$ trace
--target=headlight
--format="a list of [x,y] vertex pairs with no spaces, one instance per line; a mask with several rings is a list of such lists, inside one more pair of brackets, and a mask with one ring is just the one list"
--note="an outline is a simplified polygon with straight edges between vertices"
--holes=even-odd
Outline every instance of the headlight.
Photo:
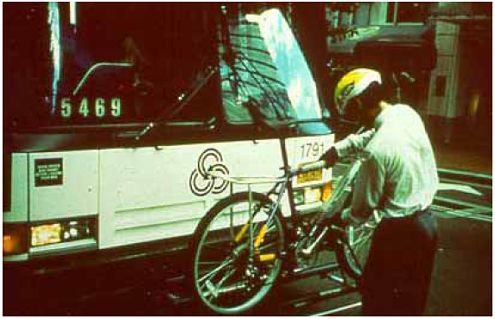
[[95,236],[95,223],[94,219],[80,219],[78,220],[70,220],[40,224],[31,226],[31,246],[35,247],[64,242],[74,241],[83,239],[92,238]]
[[38,246],[56,243],[60,242],[61,240],[62,225],[59,223],[55,223],[53,224],[33,226],[31,228],[31,246]]
[[307,204],[314,203],[320,201],[321,197],[321,189],[320,187],[312,188],[309,187],[304,189],[304,203]]
[[293,191],[294,199],[295,206],[315,203],[320,201],[325,202],[331,198],[332,192],[332,184],[333,183],[329,182],[321,186],[313,187],[306,187],[302,189],[297,189]]

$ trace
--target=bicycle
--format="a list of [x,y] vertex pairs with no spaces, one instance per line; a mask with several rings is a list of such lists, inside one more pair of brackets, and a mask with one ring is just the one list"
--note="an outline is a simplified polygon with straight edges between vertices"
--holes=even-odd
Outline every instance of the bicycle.
[[[356,280],[360,277],[367,255],[372,234],[378,222],[373,214],[369,221],[358,226],[342,223],[342,213],[350,204],[352,184],[364,158],[359,157],[353,161],[337,183],[329,200],[323,204],[323,210],[312,216],[309,222],[296,213],[289,216],[289,224],[281,214],[280,206],[292,179],[299,174],[324,168],[324,161],[312,163],[296,169],[284,168],[285,174],[279,177],[231,177],[213,169],[206,173],[212,178],[247,186],[248,191],[236,193],[217,202],[202,219],[196,229],[190,245],[192,254],[191,284],[195,299],[208,310],[220,314],[233,315],[248,311],[262,302],[275,284],[283,269],[288,275],[304,271],[314,266],[320,258],[319,253],[334,250],[338,264],[348,276]],[[267,193],[252,192],[251,186],[260,184],[274,184]]]

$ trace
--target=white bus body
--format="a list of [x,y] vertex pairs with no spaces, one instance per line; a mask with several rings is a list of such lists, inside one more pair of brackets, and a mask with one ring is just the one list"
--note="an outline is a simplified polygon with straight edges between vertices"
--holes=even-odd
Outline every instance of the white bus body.
[[[258,27],[258,40],[265,39],[264,59],[271,58],[276,68],[257,70],[252,61],[238,68],[254,68],[253,82],[266,81],[247,93],[230,88],[228,92],[223,91],[223,109],[218,111],[213,121],[195,122],[172,119],[158,123],[139,140],[134,133],[141,131],[150,121],[138,124],[100,123],[88,125],[78,123],[71,125],[67,118],[62,119],[68,128],[62,125],[37,131],[13,132],[10,145],[13,150],[8,156],[10,176],[3,176],[10,190],[8,208],[3,212],[4,232],[4,269],[14,270],[18,267],[27,267],[29,274],[44,274],[58,268],[70,268],[89,264],[96,265],[124,259],[145,259],[158,251],[163,254],[187,248],[187,241],[200,220],[217,201],[243,189],[239,186],[205,179],[202,173],[213,165],[234,176],[280,176],[284,166],[294,166],[317,160],[333,143],[333,134],[324,122],[313,78],[288,24],[278,10],[269,10],[258,16],[251,16],[247,26],[237,26],[237,32]],[[282,212],[288,217],[294,209],[307,212],[316,211],[321,206],[321,194],[331,179],[331,170],[324,170],[321,174],[294,181],[289,194],[283,201]],[[252,119],[244,123],[241,118],[249,112],[233,104],[247,101],[249,94],[265,96],[268,80],[276,76],[276,89],[284,93],[287,109],[278,109],[276,103],[262,111],[266,114],[281,112],[290,117],[275,127]],[[120,108],[120,100],[71,96],[65,99],[63,91],[58,90],[59,110],[52,113],[65,117],[77,112],[86,117],[94,99],[97,114]],[[220,60],[220,74],[223,89],[233,83],[223,79],[229,66]],[[245,69],[235,81],[250,81]],[[221,108],[199,102],[197,108]],[[256,80],[255,73],[266,72],[269,76]],[[86,84],[84,76],[78,83],[78,89]],[[49,13],[56,14],[56,7],[49,5]],[[236,99],[225,100],[237,93]],[[259,191],[268,189],[259,185]]]

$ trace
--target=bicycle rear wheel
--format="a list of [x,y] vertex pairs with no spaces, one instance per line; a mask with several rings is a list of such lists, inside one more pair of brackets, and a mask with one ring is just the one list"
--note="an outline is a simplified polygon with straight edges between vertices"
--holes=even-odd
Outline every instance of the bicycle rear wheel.
[[[249,200],[249,193],[238,193],[219,202],[202,219],[195,232],[192,241],[192,289],[197,300],[208,309],[216,313],[231,315],[246,312],[261,302],[274,285],[282,267],[281,255],[285,248],[285,224],[278,209],[268,226],[266,223],[273,203],[267,196],[257,193],[252,193],[251,213],[255,213],[250,227]],[[250,241],[252,237],[252,250],[250,250]]]
[[370,247],[373,235],[376,225],[372,225],[368,223],[364,223],[362,224],[351,224],[345,227],[345,235],[341,240],[342,242],[336,246],[336,253],[338,262],[349,276],[355,279],[359,279],[361,276],[368,257]]

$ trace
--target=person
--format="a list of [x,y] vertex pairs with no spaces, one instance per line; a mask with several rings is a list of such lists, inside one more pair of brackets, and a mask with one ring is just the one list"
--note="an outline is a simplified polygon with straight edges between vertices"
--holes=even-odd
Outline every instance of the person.
[[143,117],[145,112],[142,97],[151,95],[155,85],[150,81],[146,80],[143,76],[145,69],[149,67],[150,63],[142,53],[133,37],[128,35],[123,39],[122,46],[124,50],[124,56],[123,61],[132,65],[133,71],[132,87],[136,89],[137,95],[135,95],[134,110],[135,116],[139,118]]
[[388,103],[386,95],[387,89],[383,84],[381,74],[375,70],[360,68],[345,74],[337,84],[334,95],[335,102],[340,114],[345,114],[353,109],[358,115],[358,119],[368,130],[361,134],[353,134],[337,143],[320,158],[329,166],[357,151],[363,151],[366,156],[355,181],[351,207],[348,216],[343,216],[350,222],[365,222],[370,217],[378,213],[382,218],[373,235],[369,254],[359,284],[362,300],[362,315],[422,315],[425,309],[437,242],[436,222],[429,209],[438,186],[438,179],[435,159],[431,144],[420,116],[409,105]]

